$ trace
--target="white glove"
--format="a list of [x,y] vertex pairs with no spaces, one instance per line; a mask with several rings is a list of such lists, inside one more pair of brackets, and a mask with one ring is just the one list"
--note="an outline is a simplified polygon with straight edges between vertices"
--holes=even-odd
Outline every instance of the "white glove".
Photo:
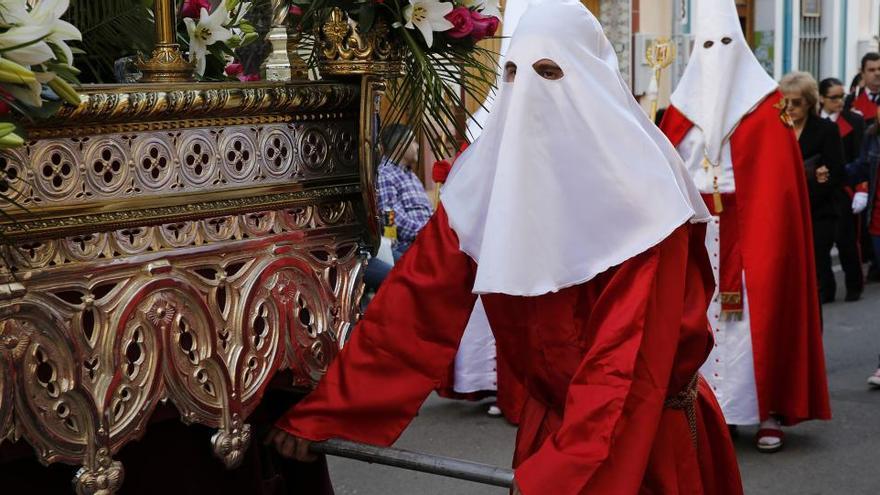
[[856,192],[853,197],[852,208],[854,214],[859,214],[866,210],[868,203],[868,193],[864,192]]

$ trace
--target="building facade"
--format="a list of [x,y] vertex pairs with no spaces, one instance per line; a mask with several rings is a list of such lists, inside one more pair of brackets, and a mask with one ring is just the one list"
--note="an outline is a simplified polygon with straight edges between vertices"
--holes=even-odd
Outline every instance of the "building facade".
[[[818,79],[836,77],[848,82],[858,73],[861,56],[870,51],[877,51],[880,37],[880,0],[736,0],[744,32],[757,57],[770,75],[778,80],[786,73],[797,70],[808,71]],[[664,74],[661,86],[661,105],[668,103],[668,96],[681,76],[686,65],[692,44],[692,9],[701,0],[627,0],[631,5],[633,35],[628,50],[632,61],[631,78],[634,93],[641,96],[646,88],[644,82],[650,72],[644,60],[644,48],[656,37],[670,37],[675,40],[678,48],[678,56],[673,66]]]

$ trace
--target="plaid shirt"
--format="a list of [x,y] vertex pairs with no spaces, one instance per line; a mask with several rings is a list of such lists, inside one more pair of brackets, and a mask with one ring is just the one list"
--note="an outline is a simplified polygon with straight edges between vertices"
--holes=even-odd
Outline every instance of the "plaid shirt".
[[407,167],[400,166],[384,158],[378,169],[377,185],[378,197],[378,206],[380,213],[392,209],[395,213],[395,222],[397,226],[398,240],[398,250],[402,252],[406,250],[433,214],[432,206],[422,184],[415,173]]

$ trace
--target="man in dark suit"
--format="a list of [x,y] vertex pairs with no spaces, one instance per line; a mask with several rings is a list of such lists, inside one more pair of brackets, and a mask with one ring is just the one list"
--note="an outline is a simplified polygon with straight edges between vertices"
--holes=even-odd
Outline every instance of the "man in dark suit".
[[861,83],[846,99],[845,106],[847,110],[855,110],[862,114],[865,121],[866,127],[877,121],[877,110],[880,103],[880,53],[874,52],[869,52],[862,58],[860,75],[861,77]]
[[[855,199],[855,189],[844,183],[843,187],[846,197],[841,196],[837,203],[838,219],[834,242],[838,249],[840,261],[845,275],[847,301],[855,301],[861,298],[864,281],[858,243],[858,214],[864,210],[864,205]],[[845,89],[841,80],[829,78],[822,81],[819,85],[821,112],[821,117],[835,123],[843,143],[844,163],[851,163],[858,159],[865,130],[864,120],[861,115],[844,108]]]
[[[861,63],[861,85],[847,98],[846,108],[858,111],[862,114],[867,128],[877,122],[877,112],[880,101],[880,53],[870,52],[863,57]],[[880,261],[878,257],[879,253],[875,253],[871,242],[862,242],[862,259],[871,261],[871,267],[868,274],[868,281],[880,281]],[[867,231],[867,219],[861,214],[860,227],[863,233]],[[863,241],[869,236],[863,235]]]

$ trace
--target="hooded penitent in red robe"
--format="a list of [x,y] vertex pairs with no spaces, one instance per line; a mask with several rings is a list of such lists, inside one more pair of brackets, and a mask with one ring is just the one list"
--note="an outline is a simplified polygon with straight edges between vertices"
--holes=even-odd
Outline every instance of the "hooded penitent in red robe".
[[[502,356],[514,365],[528,396],[521,416],[514,460],[516,481],[524,495],[559,494],[742,494],[742,490],[732,445],[719,408],[710,391],[697,378],[697,371],[713,346],[705,311],[714,287],[703,242],[705,226],[685,223],[659,244],[586,282],[541,296],[530,297],[490,294],[482,296]],[[417,413],[422,402],[446,377],[476,298],[472,292],[477,264],[459,249],[459,241],[441,207],[384,283],[353,335],[315,391],[283,417],[277,426],[294,435],[311,440],[342,438],[379,445],[391,445]]]
[[[796,138],[782,118],[783,107],[781,94],[774,92],[767,97],[750,113],[744,117],[730,139],[735,191],[725,198],[725,209],[732,205],[738,239],[733,251],[725,249],[725,239],[721,240],[720,287],[721,293],[737,293],[736,282],[743,279],[748,297],[755,380],[760,417],[763,422],[772,414],[781,417],[782,423],[788,426],[809,419],[831,419],[827,385],[808,199],[803,164]],[[695,125],[673,106],[666,112],[661,128],[677,147]],[[714,207],[711,197],[707,197],[707,205]]]

